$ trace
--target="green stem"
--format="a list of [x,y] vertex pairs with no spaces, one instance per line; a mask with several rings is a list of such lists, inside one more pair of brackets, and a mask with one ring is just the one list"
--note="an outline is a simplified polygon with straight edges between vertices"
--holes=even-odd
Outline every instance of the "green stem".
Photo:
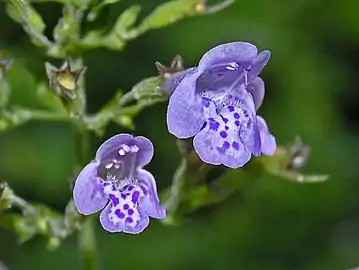
[[79,247],[82,252],[82,269],[87,270],[95,270],[99,269],[99,267],[97,257],[96,245],[95,238],[94,223],[95,219],[91,216],[87,218],[86,218],[83,224],[83,227],[79,234]]
[[69,118],[68,114],[60,112],[55,112],[36,110],[31,110],[31,119],[33,120],[50,121],[52,122],[57,121],[55,122],[68,121],[69,119]]

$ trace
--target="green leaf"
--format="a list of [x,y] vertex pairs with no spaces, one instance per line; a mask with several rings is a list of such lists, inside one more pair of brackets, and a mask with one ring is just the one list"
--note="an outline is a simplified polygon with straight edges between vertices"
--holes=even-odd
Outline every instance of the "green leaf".
[[92,7],[86,18],[88,22],[89,21],[92,21],[96,19],[103,8],[107,5],[113,4],[118,2],[122,0],[103,0],[99,2],[99,3]]
[[46,27],[41,17],[33,7],[25,0],[5,0],[6,10],[9,16],[15,21],[22,25],[24,30],[31,38],[34,43],[39,46],[51,47],[52,44],[44,34],[45,27]]
[[[81,42],[80,35],[79,36],[82,18],[82,13],[80,9],[73,6],[74,5],[67,4],[63,8],[62,15],[57,24],[54,28],[53,32],[53,36],[57,46],[53,46],[48,50],[48,54],[54,57],[61,58],[65,58],[60,56],[65,56],[76,54],[78,53],[78,46]],[[84,6],[89,1],[85,0]]]
[[142,33],[148,30],[152,29],[161,28],[169,25],[174,23],[187,16],[193,15],[196,11],[197,4],[200,4],[201,0],[173,0],[175,1],[170,1],[163,4],[159,6],[147,17],[143,21],[138,28],[138,32]]
[[160,78],[158,77],[151,77],[143,80],[138,83],[133,87],[131,91],[125,94],[119,102],[121,106],[130,102],[136,100],[146,103],[151,103],[152,100],[156,100],[156,98],[165,98],[164,94],[162,93],[160,88],[158,86],[160,82]]
[[117,36],[122,39],[126,40],[127,39],[132,38],[131,34],[129,30],[132,28],[136,21],[141,10],[140,6],[135,5],[131,7],[123,12],[117,20],[111,32],[111,34]]
[[4,183],[0,183],[0,211],[8,209],[12,207],[13,202],[12,197],[13,199],[14,192],[8,187],[7,183],[3,182]]
[[85,36],[82,41],[82,45],[86,48],[91,48],[104,47],[113,50],[121,50],[126,45],[125,41],[132,38],[136,37],[137,33],[131,28],[135,23],[140,12],[140,6],[133,6],[123,12],[116,21],[113,27],[110,32],[106,34],[101,30],[96,30],[88,32]]

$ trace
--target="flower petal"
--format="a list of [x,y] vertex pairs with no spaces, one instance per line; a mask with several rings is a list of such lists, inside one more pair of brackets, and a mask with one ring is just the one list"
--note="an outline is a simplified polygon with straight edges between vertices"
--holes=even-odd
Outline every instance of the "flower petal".
[[143,188],[146,192],[144,197],[142,197],[139,204],[141,213],[142,212],[153,218],[162,219],[166,218],[166,211],[160,204],[159,198],[158,197],[155,179],[151,173],[147,171],[142,169],[141,171],[140,169],[137,176],[140,180],[142,184],[143,182]]
[[257,50],[256,46],[246,42],[234,42],[220,45],[213,48],[203,55],[199,63],[198,68],[199,72],[201,73],[210,66],[218,64],[223,62],[234,61],[238,63],[248,62],[257,55]]
[[[210,102],[205,111],[208,120],[204,128],[195,137],[193,143],[195,150],[203,162],[215,165],[223,164],[228,167],[235,168],[241,167],[249,161],[254,146],[248,143],[253,135],[252,129],[253,125],[253,122],[251,110],[247,107],[244,100],[239,100],[235,99],[235,101],[230,101],[228,105],[224,105],[218,108],[216,106],[214,102]],[[242,92],[248,96],[250,94]]]
[[133,136],[129,134],[123,133],[114,136],[110,138],[103,143],[101,144],[96,153],[96,160],[99,161],[106,159],[109,156],[115,151],[118,151],[122,144],[131,145],[134,140]]
[[[104,229],[112,233],[117,232],[121,232],[133,234],[137,234],[143,231],[149,224],[149,218],[146,214],[141,212],[130,200],[134,198],[133,194],[127,193],[121,193],[118,191],[113,191],[118,193],[119,197],[116,203],[112,200],[108,205],[102,212],[100,216],[100,222]],[[123,196],[123,198],[120,197]]]
[[196,81],[200,73],[194,73],[186,76],[181,82],[176,89],[173,94],[170,98],[168,107],[167,112],[167,123],[168,131],[172,134],[181,139],[192,137],[199,132],[204,122],[203,115],[203,110],[201,104],[201,99],[196,92]]
[[96,153],[96,160],[100,161],[107,160],[107,159],[111,160],[117,157],[117,159],[127,157],[126,152],[123,152],[122,156],[118,156],[120,149],[125,145],[132,147],[136,147],[135,151],[136,151],[137,155],[136,160],[136,167],[142,167],[148,164],[151,160],[154,152],[154,148],[152,142],[147,138],[142,136],[134,137],[132,135],[123,133],[114,136],[109,139],[102,144],[99,148]]
[[92,162],[87,165],[80,173],[75,181],[75,185],[73,190],[73,194],[74,202],[79,213],[86,215],[89,215],[95,213],[104,208],[108,201],[108,197],[104,192],[104,188],[102,185],[101,180],[98,176],[98,163]]
[[[200,132],[194,137],[193,143],[195,150],[202,161],[209,164],[218,165],[223,164],[228,167],[233,168],[237,168],[241,167],[247,163],[251,159],[251,154],[247,148],[243,144],[239,143],[235,145],[236,149],[231,145],[229,143],[228,147],[220,142],[218,135],[213,132],[205,129]],[[225,150],[221,149],[225,148]]]
[[110,203],[109,203],[101,213],[100,216],[100,222],[103,228],[107,231],[113,233],[118,232],[122,232],[124,227],[124,224],[121,222],[117,222],[116,224],[113,220],[113,206],[112,202]]
[[177,87],[181,82],[185,76],[194,71],[197,68],[190,68],[173,74],[160,85],[161,89],[163,89],[167,94],[172,95],[172,94]]
[[255,57],[252,61],[251,65],[251,69],[248,75],[248,80],[251,81],[260,73],[267,64],[271,55],[270,51],[266,50],[264,50]]
[[254,101],[255,107],[258,111],[258,109],[262,104],[264,98],[265,92],[265,88],[264,81],[259,77],[255,77],[254,80],[247,85],[247,90],[252,96]]
[[262,117],[258,116],[257,117],[257,121],[261,139],[262,151],[263,154],[271,156],[273,155],[276,149],[276,141],[274,136],[269,132],[268,127],[265,121]]
[[244,143],[249,150],[250,150],[253,155],[257,157],[261,155],[262,151],[261,138],[257,122],[255,115],[252,115],[253,122],[251,128],[248,128],[250,131],[252,135],[247,137],[244,141]]
[[142,167],[148,164],[152,159],[154,152],[154,147],[152,143],[148,138],[142,136],[138,136],[133,139],[135,139],[134,143],[138,146],[139,149],[137,155],[137,165],[138,167]]

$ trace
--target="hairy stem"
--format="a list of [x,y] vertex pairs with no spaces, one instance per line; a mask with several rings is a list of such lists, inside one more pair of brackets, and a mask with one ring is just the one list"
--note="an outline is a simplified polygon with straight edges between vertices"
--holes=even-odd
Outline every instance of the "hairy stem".
[[82,230],[80,231],[79,238],[79,247],[82,252],[82,269],[87,270],[95,270],[99,269],[96,246],[95,238],[94,223],[95,219],[91,216],[87,218],[86,218],[84,222]]

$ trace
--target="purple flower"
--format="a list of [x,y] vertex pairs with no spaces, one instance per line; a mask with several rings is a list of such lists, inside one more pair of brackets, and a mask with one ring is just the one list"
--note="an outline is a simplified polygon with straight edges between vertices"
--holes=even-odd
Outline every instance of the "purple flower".
[[268,62],[271,53],[266,50],[258,54],[256,46],[243,42],[235,42],[217,46],[204,54],[196,68],[192,68],[187,70],[179,76],[172,76],[166,84],[169,91],[173,91],[169,101],[167,116],[168,131],[180,139],[194,137],[193,143],[195,149],[199,156],[204,162],[216,165],[223,164],[234,169],[241,167],[249,161],[252,154],[257,157],[262,153],[272,155],[275,149],[275,139],[269,132],[265,121],[261,118],[257,120],[256,111],[262,103],[264,96],[265,89],[263,80],[257,76]]
[[155,180],[152,174],[141,168],[150,162],[153,156],[154,149],[150,140],[142,136],[134,137],[128,134],[118,134],[109,139],[100,146],[96,153],[96,158],[81,171],[76,180],[73,192],[74,201],[78,211],[82,214],[87,215],[93,214],[104,208],[100,216],[100,221],[104,229],[110,232],[123,232],[133,234],[137,234],[143,231],[149,225],[149,217],[160,219],[166,218],[166,210],[160,205],[157,193]]

